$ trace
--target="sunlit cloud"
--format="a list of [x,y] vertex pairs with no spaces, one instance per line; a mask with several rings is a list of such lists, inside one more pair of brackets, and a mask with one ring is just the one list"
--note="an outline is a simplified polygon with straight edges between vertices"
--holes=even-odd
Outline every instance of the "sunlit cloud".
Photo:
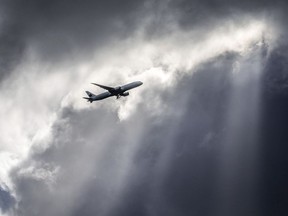
[[[47,131],[53,121],[61,103],[63,107],[72,105],[75,109],[91,108],[91,104],[86,104],[82,97],[86,88],[96,93],[102,91],[88,84],[92,81],[114,86],[135,80],[142,80],[145,84],[130,95],[129,100],[113,103],[119,111],[119,118],[124,119],[129,117],[135,110],[140,101],[144,100],[148,92],[156,97],[151,99],[148,105],[152,112],[159,112],[162,105],[161,99],[157,97],[157,91],[165,91],[177,83],[177,79],[184,73],[192,73],[198,65],[225,52],[245,53],[254,44],[261,41],[263,33],[267,31],[267,26],[263,21],[251,20],[245,25],[237,26],[237,23],[225,23],[219,27],[217,26],[209,32],[204,32],[200,40],[199,35],[192,31],[184,31],[176,27],[173,33],[162,38],[147,41],[141,36],[118,43],[117,47],[108,46],[104,53],[105,63],[102,58],[81,62],[71,62],[70,67],[58,65],[48,65],[38,64],[36,54],[31,53],[17,69],[17,76],[12,76],[2,85],[1,98],[1,119],[9,119],[9,121],[1,121],[1,130],[6,131],[2,137],[2,148],[14,153],[23,158],[27,155],[32,144]],[[93,109],[99,106],[111,106],[111,98],[110,101],[101,102],[92,105]]]
[[[0,157],[0,164],[3,164],[0,177],[1,183],[7,185],[12,189],[14,188],[8,176],[10,171],[30,156],[33,151],[45,151],[54,139],[53,128],[61,116],[61,112],[68,108],[78,112],[103,108],[116,113],[120,124],[126,121],[136,113],[140,105],[146,108],[151,116],[162,117],[169,108],[159,93],[173,91],[183,76],[193,74],[201,65],[225,53],[236,53],[242,56],[248,55],[253,47],[263,39],[263,34],[270,34],[266,22],[260,19],[252,18],[244,22],[236,21],[222,23],[207,31],[186,30],[174,23],[172,27],[173,31],[160,38],[152,38],[148,40],[145,30],[141,29],[127,38],[110,44],[100,50],[95,50],[95,54],[88,59],[82,59],[69,62],[50,64],[37,58],[37,50],[33,50],[33,45],[27,49],[27,54],[19,66],[15,69],[16,73],[8,78],[1,87],[0,98],[0,119],[1,117],[0,128],[3,133],[0,139],[4,157]],[[122,98],[117,101],[111,98],[100,102],[91,104],[82,99],[86,89],[96,94],[103,90],[89,84],[93,82],[99,83],[110,86],[116,86],[140,79],[145,85],[131,91],[129,98]],[[130,169],[133,156],[138,149],[137,143],[142,137],[146,122],[137,122],[137,128],[133,128],[133,137],[127,137],[124,142],[128,145],[123,147],[121,161],[115,175],[115,189],[119,194]],[[53,186],[53,182],[57,181],[57,176],[62,171],[58,166],[54,167],[47,164],[32,164],[19,171],[18,176],[27,176],[38,181],[43,181]],[[87,172],[71,185],[67,185],[65,189],[77,193],[88,180],[89,172],[94,169],[95,165],[86,165]],[[96,152],[86,157],[91,158],[96,157],[95,161],[100,163],[95,167],[101,169],[101,153],[106,150],[107,146],[100,146]],[[100,138],[103,143],[108,142],[111,135],[103,129]],[[79,161],[85,163],[85,157],[80,155]],[[61,193],[61,199],[65,200],[65,195]]]

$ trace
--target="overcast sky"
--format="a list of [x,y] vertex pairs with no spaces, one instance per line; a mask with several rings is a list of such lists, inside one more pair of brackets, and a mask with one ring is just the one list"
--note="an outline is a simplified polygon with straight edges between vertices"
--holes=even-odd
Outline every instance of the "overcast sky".
[[[287,164],[288,122],[287,21],[288,6],[285,0],[241,0],[180,0],[145,1],[141,0],[80,0],[1,0],[0,5],[0,205],[0,216],[76,216],[80,215],[119,216],[185,216],[189,215],[206,216],[252,216],[288,215],[288,179]],[[94,82],[110,86],[117,86],[137,80],[143,81],[144,85],[130,91],[130,95],[119,99],[111,98],[91,104],[82,99],[86,89],[96,94],[104,91],[89,83]]]

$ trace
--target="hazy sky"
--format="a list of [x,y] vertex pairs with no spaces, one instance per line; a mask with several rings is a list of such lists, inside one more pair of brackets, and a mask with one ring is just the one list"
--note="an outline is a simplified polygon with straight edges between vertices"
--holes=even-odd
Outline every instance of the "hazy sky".
[[[288,120],[287,21],[288,6],[285,0],[245,0],[241,1],[231,0],[164,0],[160,1],[124,0],[69,0],[1,0],[0,5],[0,157],[0,216],[76,216],[80,215],[119,216],[185,216],[189,215],[206,216],[264,216],[269,215],[286,216],[288,212],[288,177],[287,166]],[[91,104],[82,99],[86,89],[96,94],[103,91],[89,83],[94,82],[110,86],[117,86],[137,80],[145,83],[140,87],[130,91],[129,97],[119,99],[111,98]]]

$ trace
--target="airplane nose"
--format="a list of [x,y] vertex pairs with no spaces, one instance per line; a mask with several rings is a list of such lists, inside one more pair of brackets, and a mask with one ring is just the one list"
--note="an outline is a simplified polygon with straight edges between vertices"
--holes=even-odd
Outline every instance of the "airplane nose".
[[139,80],[139,85],[142,85],[144,83],[140,81]]

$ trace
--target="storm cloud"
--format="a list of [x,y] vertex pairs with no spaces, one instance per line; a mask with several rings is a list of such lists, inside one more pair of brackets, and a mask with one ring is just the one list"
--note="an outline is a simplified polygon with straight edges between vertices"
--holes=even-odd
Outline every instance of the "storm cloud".
[[[0,52],[1,75],[0,110],[1,124],[0,151],[0,206],[3,215],[47,216],[98,215],[112,216],[131,215],[198,215],[202,216],[233,215],[287,215],[287,176],[285,172],[287,145],[286,127],[287,117],[287,48],[285,20],[288,4],[284,1],[216,1],[131,1],[89,1],[59,1],[35,0],[27,1],[1,1]],[[81,99],[87,89],[96,93],[101,91],[89,86],[90,81],[114,86],[134,80],[142,80],[144,85],[130,92],[130,96],[118,100],[108,99],[99,103],[87,104]]]

